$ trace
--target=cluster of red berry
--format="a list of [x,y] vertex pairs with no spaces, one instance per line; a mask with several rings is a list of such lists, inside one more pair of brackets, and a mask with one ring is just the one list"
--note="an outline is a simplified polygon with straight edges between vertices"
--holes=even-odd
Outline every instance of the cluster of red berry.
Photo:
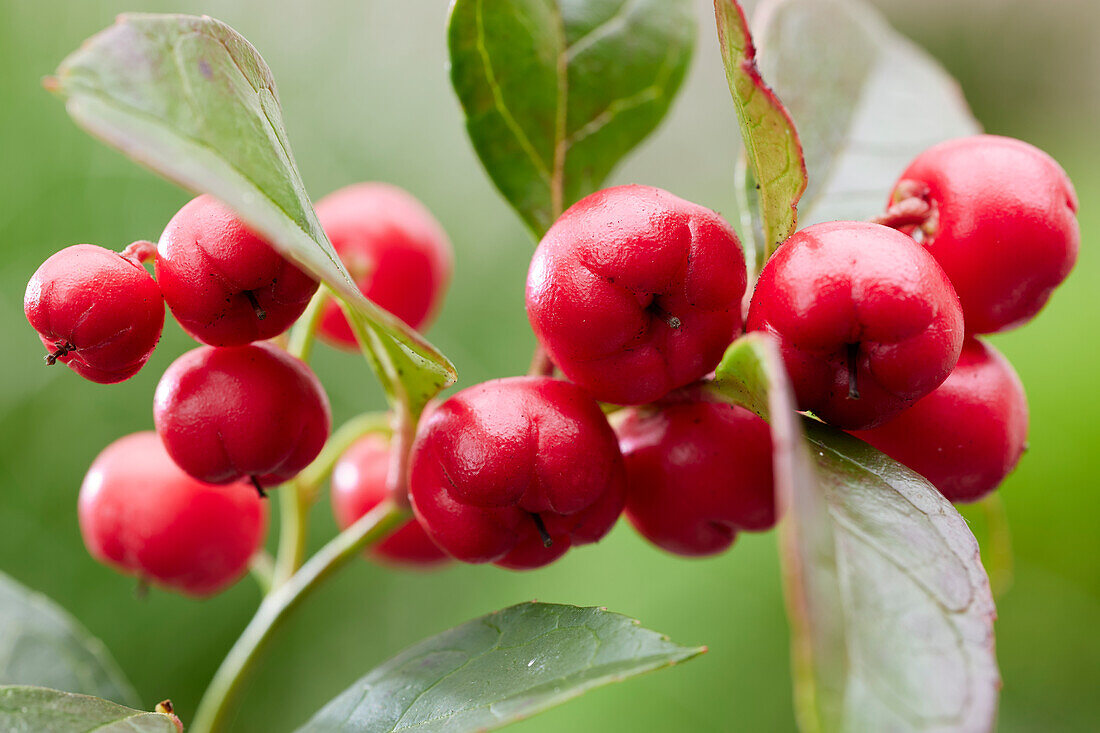
[[[62,362],[92,382],[115,383],[133,376],[147,362],[162,333],[165,303],[187,333],[205,345],[183,354],[166,370],[157,387],[153,407],[155,431],[132,434],[109,445],[93,463],[80,490],[79,517],[85,543],[95,557],[128,572],[195,595],[212,594],[238,579],[264,539],[267,512],[262,489],[291,479],[316,458],[330,435],[331,417],[328,398],[310,367],[268,340],[285,332],[303,313],[319,284],[246,227],[230,209],[209,196],[198,196],[183,207],[168,224],[157,245],[139,241],[119,253],[88,244],[72,246],[50,257],[32,277],[25,295],[25,313],[48,351],[47,364]],[[405,191],[381,184],[363,184],[338,191],[317,203],[318,216],[335,247],[364,293],[417,328],[432,316],[451,269],[450,243],[430,214]],[[320,337],[341,349],[356,346],[351,330],[335,303],[328,302],[320,318]],[[154,258],[155,281],[141,263]]]
[[[899,179],[886,214],[875,222],[834,222],[807,227],[787,240],[763,269],[743,319],[747,277],[744,253],[734,230],[717,214],[656,188],[626,185],[593,193],[567,210],[545,235],[532,260],[527,282],[527,312],[546,360],[536,360],[535,375],[489,381],[427,406],[409,456],[409,492],[416,517],[372,551],[378,559],[424,565],[452,558],[518,569],[545,566],[570,548],[602,539],[622,513],[654,544],[682,556],[720,553],[742,532],[768,529],[776,518],[769,428],[750,411],[710,399],[700,384],[742,330],[768,332],[779,344],[800,409],[858,436],[929,478],[950,501],[972,501],[993,490],[1018,462],[1026,440],[1027,408],[1021,383],[1006,359],[975,335],[1016,327],[1034,316],[1073,267],[1079,244],[1075,195],[1065,172],[1048,156],[1025,142],[979,135],[937,145],[919,156]],[[162,297],[186,331],[208,345],[185,354],[166,371],[153,406],[157,432],[129,436],[107,448],[93,466],[80,493],[81,526],[92,554],[125,569],[193,593],[212,592],[239,576],[262,539],[265,509],[244,481],[262,487],[290,479],[317,456],[331,423],[325,394],[309,367],[268,342],[300,316],[318,285],[251,233],[226,207],[202,195],[170,221],[156,251],[155,283],[140,264],[141,242],[119,255],[83,244],[52,256],[31,281],[25,307],[50,356],[95,381],[114,382],[134,374],[151,354],[163,322]],[[365,294],[418,329],[431,319],[451,272],[450,245],[428,212],[400,190],[368,183],[332,194],[316,207],[323,227]],[[383,501],[390,451],[385,439],[363,438],[336,463],[332,481],[333,510],[343,527]],[[331,302],[321,321],[321,337],[338,346],[355,345],[349,326]],[[610,423],[600,403],[624,406]]]
[[[976,335],[1018,326],[1034,316],[1073,267],[1079,244],[1075,193],[1064,171],[1047,154],[1017,140],[985,135],[945,142],[921,154],[903,174],[880,222],[830,222],[808,227],[788,239],[763,269],[742,324],[742,304],[747,284],[744,255],[733,229],[715,213],[648,186],[623,186],[596,192],[569,208],[547,232],[533,258],[527,281],[527,311],[541,348],[571,384],[533,377],[492,381],[460,393],[434,411],[423,425],[412,455],[411,494],[419,519],[439,546],[461,560],[530,568],[553,560],[571,545],[595,541],[609,530],[621,505],[639,533],[669,552],[701,556],[726,550],[739,532],[767,529],[776,522],[769,427],[745,409],[713,401],[697,386],[744,328],[776,337],[800,408],[857,435],[928,477],[952,501],[974,500],[993,490],[1016,465],[1026,440],[1027,406],[1020,380],[1004,358]],[[629,407],[616,416],[618,446],[612,440],[596,401]]]

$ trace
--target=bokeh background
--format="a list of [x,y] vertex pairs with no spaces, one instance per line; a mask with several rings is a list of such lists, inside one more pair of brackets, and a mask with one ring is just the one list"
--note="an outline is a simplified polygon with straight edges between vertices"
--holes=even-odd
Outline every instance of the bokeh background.
[[[92,242],[116,249],[137,238],[153,239],[188,196],[80,132],[39,83],[69,51],[124,9],[208,13],[229,22],[259,47],[276,75],[297,160],[314,198],[350,182],[375,178],[403,185],[427,203],[445,225],[457,249],[456,276],[443,313],[429,336],[459,367],[462,385],[525,371],[534,341],[523,311],[523,281],[533,242],[486,178],[469,146],[445,70],[444,0],[233,0],[229,1],[0,0],[0,352],[0,569],[57,600],[106,642],[149,706],[168,696],[188,721],[206,682],[258,603],[259,593],[249,578],[222,596],[200,603],[156,590],[138,601],[132,581],[94,563],[80,544],[75,498],[84,470],[102,447],[122,434],[151,428],[151,396],[160,372],[191,343],[173,323],[148,367],[130,382],[107,388],[85,382],[63,368],[43,369],[40,346],[20,311],[25,282],[45,256],[71,243]],[[1083,245],[1077,270],[1033,325],[993,340],[1013,361],[1027,385],[1032,411],[1030,450],[1000,493],[1010,521],[1015,583],[999,600],[998,651],[1004,682],[1001,731],[1095,731],[1099,714],[1100,535],[1098,531],[1100,444],[1097,338],[1100,272],[1100,143],[1100,56],[1093,38],[1100,11],[1092,0],[970,0],[882,0],[878,5],[899,29],[927,47],[960,79],[978,117],[990,131],[1024,138],[1049,151],[1066,166],[1080,193]],[[523,575],[485,567],[457,567],[431,574],[400,573],[356,562],[299,611],[251,685],[236,731],[288,731],[357,677],[409,643],[483,613],[528,599],[608,606],[686,643],[707,644],[711,652],[689,664],[601,690],[515,727],[524,731],[781,731],[793,729],[787,641],[774,534],[742,537],[732,551],[714,560],[688,561],[661,554],[621,525],[601,546],[581,549],[548,569]],[[738,137],[706,0],[698,0],[700,39],[689,78],[665,125],[613,176],[612,183],[653,183],[734,217],[732,168]],[[382,405],[380,393],[362,360],[321,347],[314,360],[340,419]],[[315,546],[336,531],[326,501],[312,518]]]

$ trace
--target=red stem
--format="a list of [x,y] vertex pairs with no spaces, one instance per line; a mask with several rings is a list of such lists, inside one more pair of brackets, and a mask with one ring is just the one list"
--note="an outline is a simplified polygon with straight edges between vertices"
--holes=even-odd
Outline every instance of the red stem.
[[399,407],[394,414],[394,422],[391,443],[390,463],[387,478],[387,494],[396,507],[407,509],[410,505],[408,494],[408,470],[409,456],[416,429],[416,422],[406,407]]
[[910,197],[897,202],[890,206],[883,215],[869,219],[874,223],[897,229],[916,226],[921,227],[934,215],[934,208],[931,203],[919,197]]
[[528,372],[528,376],[542,376],[553,377],[555,370],[555,366],[547,353],[541,345],[537,345],[534,352]]

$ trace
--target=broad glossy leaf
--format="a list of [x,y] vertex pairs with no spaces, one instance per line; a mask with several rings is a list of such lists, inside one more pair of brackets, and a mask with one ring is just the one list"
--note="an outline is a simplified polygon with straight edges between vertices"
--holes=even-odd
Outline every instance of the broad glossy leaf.
[[780,100],[762,78],[757,67],[756,52],[744,11],[736,0],[715,0],[714,5],[719,41],[728,83],[739,121],[747,165],[755,182],[756,200],[762,223],[763,241],[755,245],[757,271],[779,245],[794,233],[797,221],[797,204],[807,186],[807,172],[798,135],[790,116]]
[[457,0],[452,5],[448,34],[452,83],[466,116],[467,132],[490,178],[536,236],[541,236],[566,207],[599,188],[616,164],[657,126],[667,111],[683,79],[692,52],[695,24],[689,0]]
[[492,730],[529,716],[577,696],[590,689],[684,661],[704,652],[703,648],[681,646],[619,614],[600,609],[551,604],[530,603],[514,606],[466,623],[417,644],[378,667],[324,707],[300,732],[374,733],[415,730],[419,733]]
[[715,391],[764,415],[770,410],[776,446],[776,476],[783,513],[780,536],[792,635],[796,706],[803,731],[985,731],[994,728],[1000,682],[993,647],[994,606],[976,542],[964,519],[926,480],[853,437],[806,417],[802,422],[806,443],[790,443],[798,428],[793,412],[778,413],[791,397],[776,345],[765,336],[749,335],[731,346],[717,372]]
[[455,379],[454,367],[420,335],[361,295],[321,229],[291,152],[272,75],[259,53],[232,28],[212,18],[180,15],[123,14],[115,24],[90,39],[64,61],[47,85],[65,99],[69,114],[83,128],[152,170],[193,191],[210,193],[233,208],[282,253],[326,283],[339,297],[392,401],[411,403],[414,410]]
[[760,68],[797,122],[809,174],[809,186],[800,204],[800,215],[804,224],[843,219],[862,220],[882,213],[893,184],[909,162],[927,147],[945,139],[973,134],[980,131],[957,84],[931,56],[891,28],[866,0],[761,0],[753,26],[760,51]]
[[96,696],[129,704],[137,704],[137,695],[102,643],[95,638],[64,610],[42,594],[34,592],[5,575],[0,574],[0,684],[36,685]]
[[144,712],[94,697],[73,694],[40,687],[20,686],[2,686],[0,690],[0,730],[12,733],[87,733],[91,731],[98,733],[180,733],[183,729],[174,715],[156,712]]

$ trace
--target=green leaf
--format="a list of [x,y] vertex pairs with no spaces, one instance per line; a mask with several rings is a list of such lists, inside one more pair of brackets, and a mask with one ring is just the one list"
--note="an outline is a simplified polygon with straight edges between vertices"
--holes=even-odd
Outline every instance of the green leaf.
[[800,215],[804,223],[837,220],[862,220],[882,213],[893,184],[910,161],[925,148],[945,139],[973,134],[979,131],[958,85],[931,56],[892,29],[871,5],[863,0],[764,0],[759,6],[754,27],[760,50],[760,68],[784,101],[798,127],[810,176],[809,186],[800,204]]
[[448,32],[452,84],[465,112],[467,132],[490,178],[536,236],[541,236],[567,207],[598,189],[622,157],[653,131],[668,110],[688,67],[694,41],[695,25],[690,0],[455,0],[452,6]]
[[797,220],[797,204],[807,186],[807,172],[797,131],[784,105],[762,78],[756,65],[756,52],[744,12],[736,0],[715,0],[714,5],[719,41],[728,83],[739,121],[746,159],[758,192],[757,201],[762,221],[764,239],[754,247],[756,254],[756,269],[760,268],[777,247],[795,231]]
[[963,518],[928,481],[851,436],[809,418],[801,420],[806,442],[792,440],[800,429],[789,406],[791,393],[776,344],[767,335],[751,334],[732,344],[716,373],[715,393],[766,416],[770,411],[776,450],[777,491],[783,512],[780,539],[791,627],[797,715],[802,731],[982,731],[994,727],[1000,681],[993,649],[994,604],[975,540]]
[[324,282],[338,296],[391,400],[417,409],[456,377],[452,364],[417,333],[363,296],[333,250],[316,217],[290,149],[272,74],[258,52],[232,28],[212,18],[178,15],[124,14],[110,27],[90,39],[64,61],[46,86],[64,98],[68,112],[80,126],[145,166],[190,190],[210,193],[231,207],[283,254]]
[[40,687],[20,686],[2,686],[0,690],[0,730],[13,732],[86,733],[93,731],[100,733],[180,733],[183,729],[174,715],[157,712],[144,712],[94,697],[73,694]]
[[445,731],[452,733],[496,729],[573,698],[593,688],[690,659],[706,649],[681,646],[656,633],[640,627],[635,620],[601,609],[549,604],[529,603],[510,607],[466,623],[417,644],[378,667],[324,707],[300,732],[375,733],[412,730],[420,732]]
[[97,696],[130,704],[137,704],[137,695],[100,640],[95,638],[64,610],[42,594],[34,592],[0,572],[0,685],[12,684],[37,685]]

